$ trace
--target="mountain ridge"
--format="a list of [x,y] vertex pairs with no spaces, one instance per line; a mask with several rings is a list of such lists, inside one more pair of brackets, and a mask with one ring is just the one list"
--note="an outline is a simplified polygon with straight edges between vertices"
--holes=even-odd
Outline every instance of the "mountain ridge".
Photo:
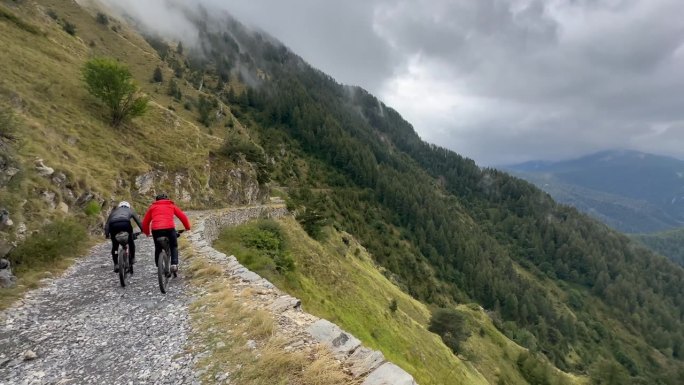
[[[106,207],[103,197],[110,195],[129,196],[141,205],[153,195],[154,189],[187,190],[191,196],[189,204],[207,208],[235,201],[231,192],[271,186],[271,192],[283,195],[303,228],[315,238],[325,226],[355,235],[385,274],[407,293],[438,311],[449,311],[465,303],[485,308],[499,332],[529,350],[529,355],[501,351],[498,357],[516,371],[516,382],[487,364],[491,383],[563,383],[555,367],[600,381],[608,377],[675,384],[682,368],[682,269],[637,247],[626,238],[567,207],[560,206],[533,185],[493,169],[481,169],[472,160],[421,140],[408,122],[365,90],[342,86],[328,76],[306,64],[284,46],[247,29],[234,20],[219,19],[217,31],[198,22],[198,34],[206,46],[215,48],[196,59],[149,38],[158,54],[158,61],[132,55],[117,44],[119,32],[95,24],[95,14],[86,15],[69,4],[42,0],[15,7],[22,18],[46,28],[51,38],[71,44],[78,53],[66,66],[50,59],[53,49],[48,41],[37,40],[35,56],[42,60],[30,66],[20,42],[32,37],[1,21],[4,42],[18,55],[2,57],[4,67],[27,70],[0,83],[33,104],[31,109],[11,109],[23,119],[39,122],[42,132],[58,139],[75,134],[109,159],[127,158],[146,166],[115,173],[88,157],[61,160],[63,141],[45,142],[26,129],[20,135],[35,140],[29,153],[44,154],[47,165],[69,171],[71,179],[85,178],[83,185],[94,190],[98,207]],[[115,135],[99,120],[98,111],[80,87],[77,68],[88,56],[108,54],[127,63],[146,92],[168,108],[167,112],[155,110],[130,126],[126,135]],[[23,184],[6,187],[15,201],[12,213],[22,213],[20,196],[31,197],[34,212],[60,216],[39,195],[53,183],[33,174],[25,148],[17,159],[29,176]],[[52,67],[62,68],[55,82],[68,89],[48,123],[42,103],[56,105],[55,99],[43,97],[25,78],[43,80]],[[62,32],[44,11],[52,7],[83,31],[93,31],[95,46]],[[171,79],[181,85],[183,96],[177,100],[165,92]],[[148,82],[157,65],[168,81],[161,85]],[[463,348],[442,329],[441,337],[456,354]],[[157,146],[157,131],[170,129],[170,139]],[[199,133],[174,115],[201,122]],[[108,142],[130,145],[135,151],[125,148],[112,152]],[[27,4],[42,4],[38,17],[31,13]],[[252,87],[242,78],[259,79],[259,87]],[[174,154],[185,150],[191,155],[180,161]],[[142,38],[131,35],[142,47],[149,47]],[[488,339],[487,330],[469,330]],[[72,127],[73,115],[85,122]],[[470,352],[477,366],[477,349]],[[225,139],[222,144],[215,143],[214,136]]]
[[645,233],[672,229],[684,225],[684,161],[666,156],[650,154],[632,150],[606,150],[577,158],[555,162],[534,161],[503,167],[516,175],[529,181],[548,192],[559,201],[573,206],[601,220],[616,229],[630,233]]

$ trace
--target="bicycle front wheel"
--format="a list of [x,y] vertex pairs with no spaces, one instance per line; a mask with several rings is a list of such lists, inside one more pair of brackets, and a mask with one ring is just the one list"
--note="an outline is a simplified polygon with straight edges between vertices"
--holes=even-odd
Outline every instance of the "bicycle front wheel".
[[167,273],[169,270],[169,257],[166,252],[167,251],[162,251],[159,255],[157,262],[158,274],[158,278],[159,286],[161,293],[165,294],[168,282],[169,277]]
[[127,251],[124,247],[120,245],[118,249],[118,255],[119,277],[121,286],[124,287],[126,286],[126,282],[128,267],[128,255]]

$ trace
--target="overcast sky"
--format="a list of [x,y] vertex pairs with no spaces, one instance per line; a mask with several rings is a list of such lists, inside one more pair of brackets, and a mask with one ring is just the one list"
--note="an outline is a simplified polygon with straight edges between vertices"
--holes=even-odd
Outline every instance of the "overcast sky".
[[[358,0],[336,1],[308,0],[191,0],[208,6],[224,8],[246,24],[257,26],[279,39],[310,63],[343,83],[362,86],[402,114],[425,140],[445,146],[484,165],[511,163],[535,159],[560,159],[612,148],[629,148],[684,158],[684,0]],[[175,17],[155,12],[146,12],[160,27],[176,32],[184,29]],[[132,0],[115,0],[133,5],[151,3]]]

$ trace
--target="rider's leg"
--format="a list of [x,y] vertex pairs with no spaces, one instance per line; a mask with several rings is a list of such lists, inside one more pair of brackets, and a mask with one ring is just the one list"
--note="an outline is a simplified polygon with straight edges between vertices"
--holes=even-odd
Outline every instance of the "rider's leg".
[[130,231],[129,234],[129,240],[128,245],[130,261],[131,264],[135,263],[135,250],[136,252],[132,226]]
[[118,261],[118,250],[119,244],[115,237],[117,233],[124,231],[128,231],[128,226],[132,228],[129,222],[127,227],[126,224],[122,222],[115,222],[110,224],[110,236],[112,243],[112,248],[111,252],[114,265],[117,265]]
[[118,243],[115,238],[115,234],[113,232],[110,236],[112,244],[111,254],[112,256],[113,263],[115,266],[118,262],[118,255],[117,257],[118,249]]
[[175,229],[170,231],[169,232],[169,237],[171,252],[171,265],[178,265],[178,248],[177,235]]

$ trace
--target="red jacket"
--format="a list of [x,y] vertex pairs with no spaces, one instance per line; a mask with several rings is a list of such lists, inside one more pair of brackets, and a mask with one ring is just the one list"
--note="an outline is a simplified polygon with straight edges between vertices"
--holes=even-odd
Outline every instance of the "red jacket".
[[[151,231],[152,230],[171,229],[175,228],[174,215],[180,219],[186,230],[190,230],[191,226],[187,217],[183,211],[175,205],[173,201],[166,199],[153,202],[147,211],[142,222],[142,229],[143,233],[149,236]],[[150,221],[152,225],[150,230]]]

